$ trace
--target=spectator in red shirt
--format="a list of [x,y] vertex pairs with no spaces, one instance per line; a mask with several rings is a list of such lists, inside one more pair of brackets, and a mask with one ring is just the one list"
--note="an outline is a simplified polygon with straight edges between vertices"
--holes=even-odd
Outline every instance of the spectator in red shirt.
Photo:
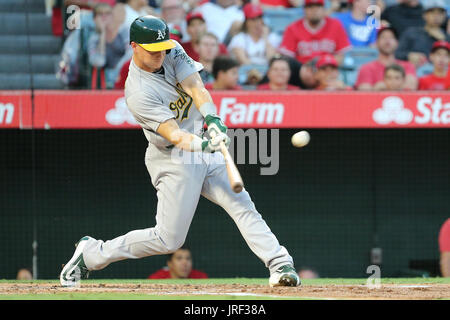
[[384,81],[384,72],[386,67],[395,64],[402,66],[405,70],[406,75],[404,89],[415,90],[417,87],[417,79],[415,69],[413,65],[406,61],[397,60],[395,57],[395,52],[398,46],[398,40],[396,31],[390,27],[380,28],[378,32],[376,45],[379,52],[379,56],[377,60],[368,63],[361,66],[355,86],[358,90],[385,90],[386,88]]
[[207,274],[201,271],[196,270],[192,268],[192,259],[191,250],[184,246],[179,249],[173,253],[168,256],[167,266],[148,276],[148,279],[203,279],[208,278]]
[[297,21],[288,26],[284,33],[282,42],[279,51],[283,54],[295,58],[302,63],[309,61],[313,57],[329,53],[337,56],[339,62],[342,58],[342,54],[345,50],[350,48],[350,43],[346,32],[340,21],[326,16],[326,11],[324,7],[324,0],[305,0],[304,10],[305,14],[304,18]]
[[419,90],[446,90],[446,83],[448,75],[448,67],[450,60],[449,54],[450,50],[450,44],[446,41],[438,41],[433,44],[429,58],[432,63],[434,67],[433,73],[429,75],[423,77],[419,79]]
[[299,90],[299,87],[288,84],[290,78],[291,72],[288,61],[282,57],[275,57],[270,60],[267,75],[269,82],[258,86],[258,90]]
[[319,83],[315,90],[351,90],[351,88],[343,83],[339,78],[338,63],[334,56],[330,54],[326,54],[319,58],[316,65],[317,68],[316,77]]
[[441,273],[443,277],[450,277],[450,218],[445,221],[445,222],[441,227],[438,240],[439,242],[440,255],[440,259]]
[[[187,32],[190,37],[190,41],[185,42],[181,43],[187,54],[195,61],[199,61],[199,54],[198,43],[201,36],[207,32],[207,27],[204,19],[202,14],[198,12],[194,13],[190,13],[186,16],[187,28]],[[219,53],[222,55],[227,55],[228,53],[226,46],[220,42],[219,47]]]
[[238,72],[239,64],[235,59],[225,56],[217,56],[213,63],[213,70],[214,82],[205,85],[205,88],[209,90],[240,90],[241,88],[238,84],[238,80],[239,76]]
[[406,76],[404,68],[402,66],[395,64],[392,65],[385,68],[384,77],[384,79],[385,89],[391,91],[396,91],[403,90],[404,88],[405,76]]

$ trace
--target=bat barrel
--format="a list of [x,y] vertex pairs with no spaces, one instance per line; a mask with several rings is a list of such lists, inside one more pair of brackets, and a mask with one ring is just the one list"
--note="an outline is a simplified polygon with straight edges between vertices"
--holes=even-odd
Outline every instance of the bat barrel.
[[221,151],[225,159],[227,170],[227,172],[231,188],[235,193],[239,193],[243,190],[244,186],[243,181],[237,168],[234,162],[229,153],[227,148],[223,142],[220,143]]

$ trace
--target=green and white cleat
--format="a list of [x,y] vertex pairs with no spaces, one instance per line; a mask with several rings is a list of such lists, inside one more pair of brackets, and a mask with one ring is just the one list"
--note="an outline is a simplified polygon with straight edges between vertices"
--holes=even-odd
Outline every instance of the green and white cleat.
[[89,272],[85,264],[83,257],[83,250],[87,242],[91,237],[85,236],[78,241],[75,245],[76,249],[74,254],[67,264],[64,265],[62,271],[60,275],[60,282],[63,287],[78,287],[80,284],[80,280],[88,278]]
[[269,281],[269,283],[270,287],[287,286],[291,286],[293,287],[298,286],[301,284],[300,279],[296,271],[293,267],[289,265],[286,265],[281,267],[271,274]]

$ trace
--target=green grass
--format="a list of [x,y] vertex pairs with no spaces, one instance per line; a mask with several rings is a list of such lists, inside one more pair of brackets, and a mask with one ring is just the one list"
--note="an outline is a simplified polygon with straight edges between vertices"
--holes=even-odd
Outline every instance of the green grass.
[[[75,299],[84,300],[173,300],[258,300],[262,299],[266,300],[277,299],[287,300],[288,299],[309,299],[306,297],[282,297],[262,296],[213,295],[154,295],[130,292],[126,293],[110,292],[61,292],[38,294],[22,294],[0,295],[0,300],[13,300],[17,299],[26,300],[71,300]],[[173,279],[157,280],[136,279],[106,280],[84,280],[83,283],[96,284],[143,284],[147,283],[164,284],[195,284],[199,285],[206,284],[214,285],[227,284],[268,285],[268,279],[229,278],[225,279],[181,279],[177,280]],[[382,284],[450,284],[450,278],[385,278],[380,280]],[[322,279],[306,279],[302,280],[302,286],[335,285],[361,285],[366,284],[367,279],[332,279],[324,278]],[[53,280],[19,281],[15,280],[0,280],[0,284],[39,284],[41,283],[59,285],[59,280]]]

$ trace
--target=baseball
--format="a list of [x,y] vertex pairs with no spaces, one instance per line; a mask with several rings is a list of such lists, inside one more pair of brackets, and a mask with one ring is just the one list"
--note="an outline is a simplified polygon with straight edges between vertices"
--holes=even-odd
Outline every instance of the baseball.
[[292,144],[296,147],[302,147],[306,146],[309,142],[310,140],[310,136],[308,132],[303,130],[294,134],[291,139]]

